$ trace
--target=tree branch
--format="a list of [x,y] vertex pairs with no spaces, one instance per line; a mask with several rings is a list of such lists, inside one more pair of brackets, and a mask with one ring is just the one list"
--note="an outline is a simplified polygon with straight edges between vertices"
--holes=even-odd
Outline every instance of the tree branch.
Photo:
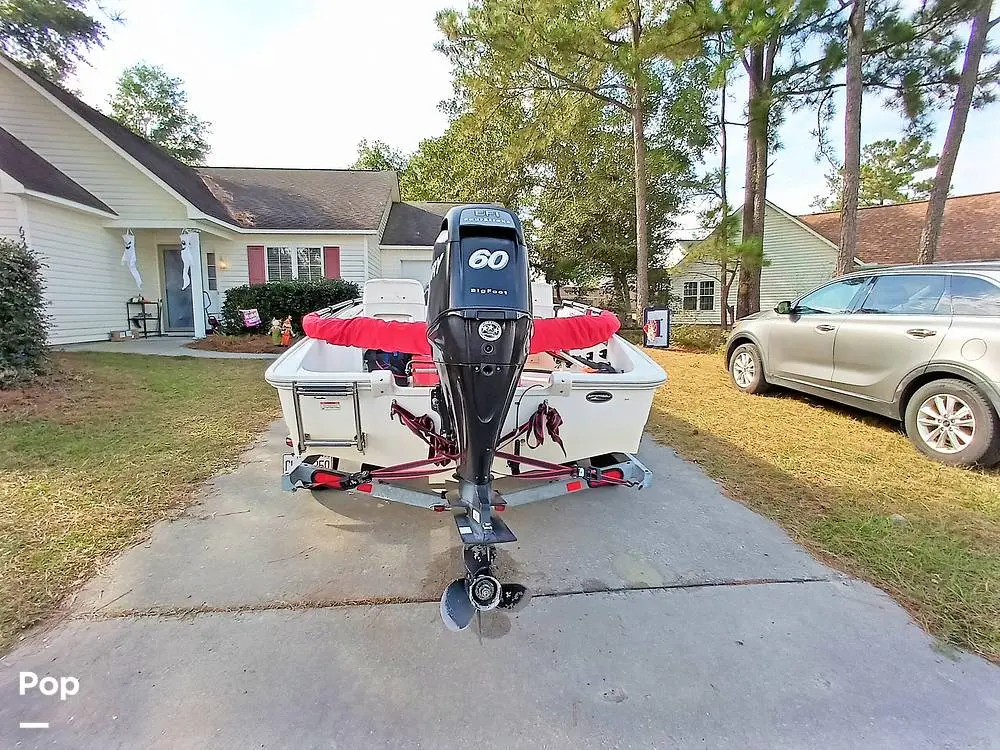
[[578,83],[569,78],[554,71],[545,66],[530,59],[527,59],[528,64],[545,74],[550,76],[562,82],[571,89],[588,94],[620,108],[627,113],[632,113],[632,108],[626,105],[619,100],[613,97],[605,95],[598,90]]

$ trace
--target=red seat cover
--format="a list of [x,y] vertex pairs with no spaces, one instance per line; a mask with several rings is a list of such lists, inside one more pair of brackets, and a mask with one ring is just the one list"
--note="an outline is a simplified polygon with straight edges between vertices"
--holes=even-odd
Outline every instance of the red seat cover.
[[[387,321],[375,318],[360,317],[345,319],[323,318],[315,313],[309,313],[302,320],[303,331],[308,336],[337,345],[429,356],[431,349],[426,334],[426,322]],[[617,317],[609,311],[603,311],[598,315],[585,315],[561,318],[535,319],[529,353],[587,348],[608,341],[621,327]]]

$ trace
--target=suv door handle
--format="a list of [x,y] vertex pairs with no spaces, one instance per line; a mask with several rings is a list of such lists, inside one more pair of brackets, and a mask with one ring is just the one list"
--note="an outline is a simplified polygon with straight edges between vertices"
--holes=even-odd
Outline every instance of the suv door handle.
[[836,326],[828,324],[822,324],[815,326],[815,330],[821,332],[830,332],[836,330]]
[[905,333],[909,336],[916,338],[925,338],[934,336],[938,333],[934,330],[928,329],[917,328],[915,329],[908,329]]

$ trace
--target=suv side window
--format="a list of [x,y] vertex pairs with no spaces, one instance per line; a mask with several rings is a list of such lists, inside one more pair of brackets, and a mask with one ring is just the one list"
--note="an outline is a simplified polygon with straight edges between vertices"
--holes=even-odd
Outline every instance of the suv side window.
[[870,277],[854,277],[829,284],[808,294],[799,300],[795,306],[795,314],[800,315],[827,314],[840,314],[848,312],[851,308],[851,304],[868,281]]
[[900,274],[876,276],[872,289],[858,311],[859,313],[880,314],[903,314],[948,315],[950,311],[945,293],[947,276],[938,274]]
[[1000,316],[1000,287],[984,279],[968,276],[954,275],[951,281],[951,291],[953,314],[958,315],[981,316]]

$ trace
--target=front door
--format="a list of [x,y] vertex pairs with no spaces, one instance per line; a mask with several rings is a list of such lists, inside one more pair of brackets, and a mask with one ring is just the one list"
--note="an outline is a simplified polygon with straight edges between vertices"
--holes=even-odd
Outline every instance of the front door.
[[838,329],[848,316],[853,303],[867,282],[867,278],[854,277],[828,284],[808,294],[797,302],[792,313],[772,326],[767,340],[768,369],[772,374],[790,381],[828,387],[833,376],[834,364],[834,344]]
[[180,246],[160,246],[164,282],[165,328],[167,332],[194,332],[194,326],[192,296],[190,283],[183,289],[183,264]]

